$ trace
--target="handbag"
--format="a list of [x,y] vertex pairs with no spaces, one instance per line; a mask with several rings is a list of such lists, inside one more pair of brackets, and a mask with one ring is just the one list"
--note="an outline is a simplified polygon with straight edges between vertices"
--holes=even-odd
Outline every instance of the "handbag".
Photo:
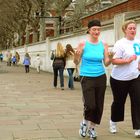
[[50,59],[53,60],[55,56],[54,52],[52,52],[51,55]]
[[79,73],[78,68],[75,69],[74,78],[75,83],[76,82],[80,82],[80,77]]

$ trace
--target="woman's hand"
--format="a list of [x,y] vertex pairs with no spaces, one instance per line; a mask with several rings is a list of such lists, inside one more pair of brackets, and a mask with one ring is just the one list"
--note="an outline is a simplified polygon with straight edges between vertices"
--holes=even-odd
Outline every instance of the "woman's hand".
[[132,56],[127,59],[126,58],[126,63],[128,63],[128,64],[137,59],[137,56],[136,55],[132,55]]
[[77,66],[78,65],[81,57],[81,51],[78,49],[76,49],[74,56],[74,62]]
[[109,59],[112,60],[114,55],[115,55],[115,52],[111,51],[109,51],[108,54]]
[[81,56],[83,52],[83,47],[84,49],[85,42],[81,42],[77,48],[75,50],[74,58],[74,62],[77,66],[78,65],[81,59]]

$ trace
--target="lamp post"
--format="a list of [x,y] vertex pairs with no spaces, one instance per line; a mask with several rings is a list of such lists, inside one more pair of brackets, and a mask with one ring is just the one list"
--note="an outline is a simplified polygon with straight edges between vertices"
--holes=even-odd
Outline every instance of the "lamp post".
[[59,25],[59,34],[61,34],[61,16],[55,16],[51,17],[47,16],[39,16],[40,19],[46,19],[44,18],[53,19],[58,19]]
[[40,41],[44,40],[46,36],[45,35],[46,32],[45,27],[46,29],[45,19],[58,19],[58,28],[57,26],[58,31],[58,35],[62,34],[61,33],[61,16],[55,16],[51,17],[49,16],[45,16],[45,14],[44,3],[45,5],[44,1],[41,5],[41,8],[40,13],[38,10],[35,14],[35,17],[40,19],[40,40],[39,38]]

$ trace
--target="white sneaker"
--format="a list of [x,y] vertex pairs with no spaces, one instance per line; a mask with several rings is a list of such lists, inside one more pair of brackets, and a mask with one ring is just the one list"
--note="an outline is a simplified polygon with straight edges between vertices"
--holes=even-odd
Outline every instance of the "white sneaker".
[[94,128],[88,130],[88,135],[90,138],[90,140],[92,140],[96,139],[97,135],[97,134]]
[[82,137],[86,137],[88,126],[87,128],[87,124],[84,124],[82,121],[80,124],[79,135]]
[[110,128],[109,129],[111,133],[116,133],[117,131],[116,126],[116,122],[114,122],[110,120]]
[[139,129],[135,131],[135,135],[136,137],[140,137],[140,129]]

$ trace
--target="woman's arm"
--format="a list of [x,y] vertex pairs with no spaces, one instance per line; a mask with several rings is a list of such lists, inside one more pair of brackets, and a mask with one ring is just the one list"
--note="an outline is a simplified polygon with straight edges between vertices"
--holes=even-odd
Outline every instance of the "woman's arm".
[[138,69],[140,72],[140,58],[138,58]]
[[112,64],[117,65],[122,65],[131,63],[134,59],[135,61],[137,57],[136,55],[132,55],[132,56],[126,59],[120,58],[118,58],[112,59]]
[[76,49],[74,55],[74,62],[77,66],[80,62],[83,51],[84,45],[85,47],[85,42],[81,42]]
[[108,44],[107,43],[103,43],[104,45],[104,65],[107,66],[111,64],[113,56],[114,56],[114,53],[110,51],[109,53],[108,48]]

